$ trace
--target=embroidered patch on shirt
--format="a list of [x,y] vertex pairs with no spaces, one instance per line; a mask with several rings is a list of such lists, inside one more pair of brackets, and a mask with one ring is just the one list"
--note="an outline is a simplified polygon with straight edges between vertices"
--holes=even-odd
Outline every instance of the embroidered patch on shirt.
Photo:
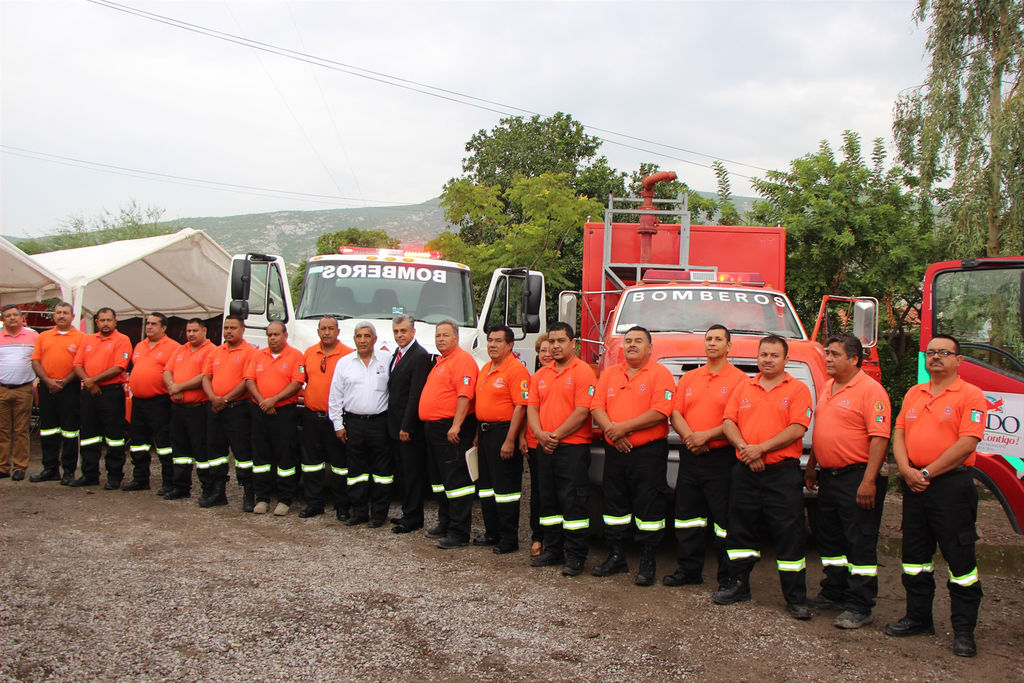
[[983,412],[979,410],[972,410],[970,417],[971,422],[978,423],[982,423]]

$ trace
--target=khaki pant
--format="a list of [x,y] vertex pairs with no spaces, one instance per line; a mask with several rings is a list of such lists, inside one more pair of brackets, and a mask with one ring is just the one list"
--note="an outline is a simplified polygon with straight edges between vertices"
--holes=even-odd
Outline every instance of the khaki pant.
[[12,471],[25,471],[29,463],[29,448],[30,442],[29,429],[33,396],[32,384],[15,389],[8,389],[0,384],[0,473],[8,474]]

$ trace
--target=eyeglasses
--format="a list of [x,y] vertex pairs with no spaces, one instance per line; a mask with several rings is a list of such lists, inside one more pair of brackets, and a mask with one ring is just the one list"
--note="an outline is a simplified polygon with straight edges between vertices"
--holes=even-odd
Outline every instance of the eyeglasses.
[[326,373],[327,361],[327,357],[325,356],[321,358],[320,365],[320,369],[321,373]]
[[925,352],[925,355],[930,358],[931,358],[937,355],[942,358],[947,358],[951,356],[957,355],[955,351],[945,349],[937,350],[930,349]]

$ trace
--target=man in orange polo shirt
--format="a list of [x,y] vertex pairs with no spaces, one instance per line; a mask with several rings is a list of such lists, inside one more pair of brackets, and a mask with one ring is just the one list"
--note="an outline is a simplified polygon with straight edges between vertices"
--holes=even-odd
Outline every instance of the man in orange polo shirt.
[[98,485],[100,449],[105,440],[106,446],[107,489],[120,488],[125,462],[125,372],[130,362],[132,348],[129,338],[116,330],[117,321],[115,312],[110,307],[103,307],[96,312],[94,323],[99,332],[85,336],[74,358],[74,371],[82,383],[80,410],[81,424],[80,436],[81,476],[69,484],[74,487]]
[[301,352],[287,344],[288,332],[284,323],[274,320],[266,328],[268,346],[257,350],[253,353],[245,374],[247,389],[258,411],[253,411],[253,469],[256,504],[253,511],[258,514],[267,513],[272,495],[277,492],[278,504],[274,510],[274,516],[285,516],[290,508],[296,486],[296,464],[295,450],[298,434],[297,395],[305,379],[304,357]]
[[740,383],[730,398],[724,415],[723,432],[735,448],[740,464],[733,467],[729,509],[729,524],[726,545],[730,566],[730,578],[726,587],[713,594],[716,604],[729,604],[750,599],[749,575],[760,554],[759,522],[764,519],[775,543],[778,570],[789,613],[796,619],[807,620],[812,616],[806,601],[806,569],[804,527],[803,478],[799,468],[803,436],[811,420],[811,395],[807,386],[787,373],[788,343],[780,336],[770,335],[760,339],[757,376]]
[[348,475],[345,446],[337,437],[328,413],[328,399],[335,368],[339,360],[354,350],[338,340],[339,330],[337,318],[325,315],[318,323],[319,342],[306,349],[304,356],[306,379],[304,406],[299,413],[302,427],[302,456],[301,467],[306,506],[299,514],[300,519],[323,515],[325,503],[324,490],[328,466],[331,471],[330,481],[335,510],[339,521],[347,520],[349,505],[346,480]]
[[723,427],[725,407],[738,384],[747,379],[747,375],[728,361],[728,353],[731,348],[731,334],[725,326],[717,324],[709,327],[704,336],[706,363],[682,376],[677,385],[671,424],[682,440],[674,498],[675,517],[674,522],[678,567],[674,573],[662,578],[665,586],[695,585],[703,583],[706,538],[709,522],[714,531],[714,545],[718,556],[717,583],[719,589],[724,588],[729,578],[729,568],[725,544],[728,527],[728,511],[732,469],[736,464],[735,452],[724,435]]
[[130,450],[133,466],[133,479],[121,488],[126,491],[148,490],[151,458],[150,451],[155,448],[161,465],[162,490],[166,492],[173,488],[174,473],[173,456],[169,433],[171,403],[163,377],[165,367],[180,345],[166,335],[167,318],[163,313],[153,312],[146,316],[144,326],[145,337],[135,347],[132,358],[132,366],[129,376],[129,387],[132,393],[132,400],[130,424]]
[[451,549],[467,545],[470,539],[472,502],[476,488],[470,478],[464,455],[471,448],[477,425],[473,407],[478,370],[476,362],[470,354],[459,347],[458,325],[452,320],[444,320],[435,325],[435,344],[440,354],[427,377],[419,400],[419,416],[423,423],[431,467],[444,492],[439,498],[438,525],[427,533],[433,537],[440,537],[438,548]]
[[[812,450],[805,471],[805,484],[809,491],[818,490],[816,540],[824,570],[820,594],[807,600],[812,607],[844,610],[832,621],[837,628],[856,629],[871,622],[871,611],[878,592],[877,540],[882,508],[888,483],[887,477],[878,475],[888,452],[891,412],[888,394],[880,384],[861,370],[863,350],[860,340],[851,334],[830,337],[825,344],[826,371],[831,376],[819,396],[816,408]],[[818,475],[816,465],[822,469]]]
[[525,421],[525,408],[528,396],[529,374],[525,367],[513,354],[514,333],[507,325],[492,326],[487,334],[487,353],[491,360],[480,370],[476,384],[475,409],[478,426],[479,478],[477,483],[485,527],[484,535],[473,540],[474,545],[489,545],[497,555],[518,551],[520,504],[522,492],[523,458],[517,447],[517,439]]
[[227,504],[223,481],[217,482],[210,477],[206,443],[208,399],[202,387],[202,369],[207,359],[216,347],[206,337],[206,325],[200,318],[193,318],[187,321],[185,329],[187,343],[179,347],[165,367],[163,379],[171,400],[171,414],[169,431],[173,452],[173,475],[172,488],[190,494],[193,463],[199,463],[199,478],[203,493],[198,502],[201,507]]
[[204,362],[202,386],[208,399],[207,428],[207,459],[205,463],[197,463],[197,471],[207,470],[208,481],[226,483],[229,476],[228,449],[235,460],[235,477],[243,489],[242,512],[254,512],[255,498],[252,470],[253,466],[252,445],[252,407],[246,387],[245,374],[252,356],[256,351],[255,347],[244,339],[244,320],[237,316],[227,316],[223,323],[223,343],[209,354]]
[[672,411],[675,383],[669,370],[652,359],[653,346],[650,331],[640,326],[634,326],[625,333],[623,341],[625,361],[606,369],[599,378],[591,408],[594,420],[605,436],[603,478],[605,535],[610,547],[607,560],[591,569],[594,576],[607,576],[628,570],[624,547],[632,524],[636,527],[635,540],[641,548],[640,567],[635,579],[636,585],[649,586],[655,582],[656,550],[664,534],[665,520],[661,494],[665,487],[668,450],[668,417]]
[[975,449],[984,435],[987,407],[983,391],[959,378],[958,369],[962,360],[959,343],[951,336],[937,335],[928,342],[926,356],[930,381],[912,387],[905,396],[893,436],[893,451],[903,483],[902,546],[902,582],[906,591],[906,617],[885,626],[885,634],[898,637],[934,633],[932,606],[935,589],[933,557],[937,543],[948,565],[951,620],[954,631],[953,654],[969,658],[977,655],[974,632],[983,593],[975,557],[977,495],[970,469],[976,458]]
[[531,378],[527,412],[528,425],[537,438],[541,489],[540,523],[544,530],[543,551],[530,560],[531,567],[543,567],[563,563],[562,575],[576,576],[582,573],[588,552],[587,533],[589,526],[588,500],[591,432],[590,406],[596,389],[596,378],[592,369],[575,355],[575,333],[570,325],[557,321],[549,327],[548,339],[554,362],[539,369]]
[[[53,316],[55,327],[40,334],[37,339],[32,358],[33,369],[39,378],[38,395],[43,471],[30,477],[30,481],[37,482],[60,479],[62,485],[69,485],[74,478],[78,460],[79,412],[81,383],[74,372],[74,356],[85,335],[72,326],[73,312],[71,304],[62,301],[54,307]],[[59,468],[65,473],[60,475]]]

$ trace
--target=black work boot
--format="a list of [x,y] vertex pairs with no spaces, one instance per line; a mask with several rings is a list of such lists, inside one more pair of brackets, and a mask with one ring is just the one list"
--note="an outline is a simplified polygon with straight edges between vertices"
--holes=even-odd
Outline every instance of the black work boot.
[[641,549],[640,566],[637,574],[635,578],[635,584],[639,586],[652,586],[655,580],[656,568],[656,549],[651,546],[643,546]]
[[716,604],[723,605],[733,604],[737,602],[747,601],[751,599],[751,594],[749,584],[749,575],[731,577],[726,586],[712,595],[712,599]]
[[622,543],[613,543],[610,547],[608,557],[600,564],[593,567],[591,571],[593,576],[602,577],[610,576],[619,573],[624,573],[629,571],[628,564]]
[[253,481],[247,481],[243,483],[243,503],[242,508],[243,512],[253,512],[255,504]]
[[199,507],[207,508],[217,506],[227,505],[228,501],[226,495],[225,486],[226,482],[220,481],[210,487],[209,491],[199,502]]

